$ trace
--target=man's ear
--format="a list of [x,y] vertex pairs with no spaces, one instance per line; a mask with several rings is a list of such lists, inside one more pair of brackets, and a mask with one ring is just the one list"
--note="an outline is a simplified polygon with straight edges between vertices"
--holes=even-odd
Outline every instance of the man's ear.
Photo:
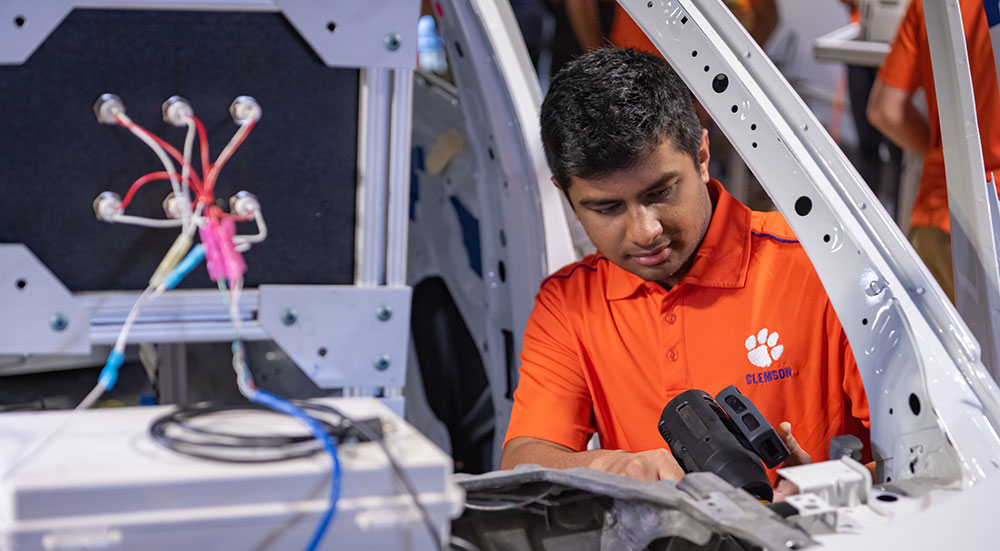
[[568,191],[563,189],[563,188],[555,178],[554,176],[550,178],[551,181],[565,198],[575,215],[575,208],[569,196]]
[[708,170],[710,155],[708,130],[703,128],[702,131],[702,138],[698,153],[698,167],[700,175],[704,183],[708,182],[710,178]]

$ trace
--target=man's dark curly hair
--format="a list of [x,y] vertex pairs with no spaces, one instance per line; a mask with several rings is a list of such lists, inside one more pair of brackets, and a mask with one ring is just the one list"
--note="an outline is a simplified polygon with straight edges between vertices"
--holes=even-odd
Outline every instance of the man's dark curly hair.
[[555,179],[568,196],[570,177],[599,178],[635,166],[645,152],[668,139],[678,151],[689,154],[697,167],[702,128],[695,111],[692,94],[668,63],[659,57],[631,49],[603,48],[583,55],[570,63],[554,77],[541,108],[541,134],[546,158]]

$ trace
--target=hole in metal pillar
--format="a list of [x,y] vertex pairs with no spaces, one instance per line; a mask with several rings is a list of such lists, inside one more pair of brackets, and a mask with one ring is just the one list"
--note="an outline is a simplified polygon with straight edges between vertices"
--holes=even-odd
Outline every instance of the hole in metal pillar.
[[805,216],[810,213],[812,208],[812,204],[811,199],[807,196],[800,196],[796,201],[794,207],[796,213],[800,216]]
[[728,88],[729,82],[727,75],[720,73],[714,77],[712,84],[713,90],[717,93],[722,93]]

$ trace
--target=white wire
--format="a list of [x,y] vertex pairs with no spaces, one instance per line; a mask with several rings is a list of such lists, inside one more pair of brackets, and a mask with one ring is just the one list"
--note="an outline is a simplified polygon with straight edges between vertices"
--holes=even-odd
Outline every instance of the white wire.
[[113,349],[119,352],[123,352],[126,344],[128,335],[137,317],[140,310],[149,302],[156,300],[165,290],[165,286],[161,285],[157,287],[150,285],[143,292],[134,304],[127,317],[120,331]]
[[[254,219],[258,229],[257,234],[241,235],[234,236],[233,242],[238,245],[257,243],[264,241],[268,235],[266,223],[265,222],[260,208],[256,208],[254,211]],[[247,249],[242,249],[242,251]]]
[[245,362],[245,354],[241,339],[241,322],[238,311],[239,299],[243,281],[239,279],[232,283],[232,296],[226,292],[225,279],[219,278],[218,283],[224,303],[229,307],[230,318],[234,333],[233,338],[234,345],[232,366],[237,376],[237,382],[238,388],[242,395],[249,399],[255,391],[253,381]]
[[[121,119],[123,125],[127,128],[153,150],[160,160],[168,174],[175,197],[179,200],[184,201],[181,197],[182,192],[180,184],[177,178],[177,173],[173,164],[165,150],[150,136],[131,121],[124,113],[120,113],[115,116]],[[182,227],[187,228],[190,223],[190,217],[187,209],[182,209]]]
[[158,219],[120,214],[114,214],[105,218],[108,222],[135,225],[156,228],[186,228],[184,220],[170,219]]
[[194,139],[196,134],[196,126],[193,117],[185,117],[185,121],[188,127],[188,130],[185,139],[183,153],[183,164],[182,169],[181,182],[183,197],[182,212],[189,212],[191,201],[189,183],[191,160]]
[[192,222],[185,233],[191,239],[196,229],[204,224],[204,219],[201,215],[204,207],[203,203],[199,202],[196,206],[192,215]]

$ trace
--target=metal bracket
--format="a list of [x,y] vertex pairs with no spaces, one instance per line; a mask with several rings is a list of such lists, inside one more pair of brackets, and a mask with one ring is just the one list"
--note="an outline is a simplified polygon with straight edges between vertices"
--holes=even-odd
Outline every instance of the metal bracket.
[[8,0],[0,3],[0,65],[9,64],[19,65],[25,62],[68,14],[72,11],[74,3],[72,0],[49,0],[40,2],[36,0]]
[[350,1],[332,2],[328,0],[273,0],[275,4],[313,49],[328,66],[344,66],[377,68],[416,69],[417,49],[417,27],[420,13],[418,0],[379,0],[376,9],[368,2]]
[[205,11],[280,11],[327,66],[415,69],[417,56],[417,29],[420,3],[415,0],[379,0],[378,9],[373,9],[369,3],[357,1],[332,2],[321,0],[15,0],[6,0],[0,4],[0,64],[23,64],[74,8],[101,9],[147,9]]
[[38,259],[24,244],[0,244],[0,311],[8,315],[0,315],[0,354],[30,354],[37,353],[60,354],[88,354],[90,350],[89,332],[90,318],[81,306],[76,303],[71,293]]
[[848,457],[835,461],[827,461],[778,469],[778,474],[797,486],[802,494],[815,494],[822,498],[824,502],[834,507],[851,507],[868,503],[871,494],[872,484],[871,474],[865,466]]
[[405,369],[409,338],[411,291],[409,287],[364,288],[345,286],[321,286],[263,285],[258,288],[260,303],[257,321],[264,330],[319,387],[328,388],[349,386],[402,387],[405,381]]

